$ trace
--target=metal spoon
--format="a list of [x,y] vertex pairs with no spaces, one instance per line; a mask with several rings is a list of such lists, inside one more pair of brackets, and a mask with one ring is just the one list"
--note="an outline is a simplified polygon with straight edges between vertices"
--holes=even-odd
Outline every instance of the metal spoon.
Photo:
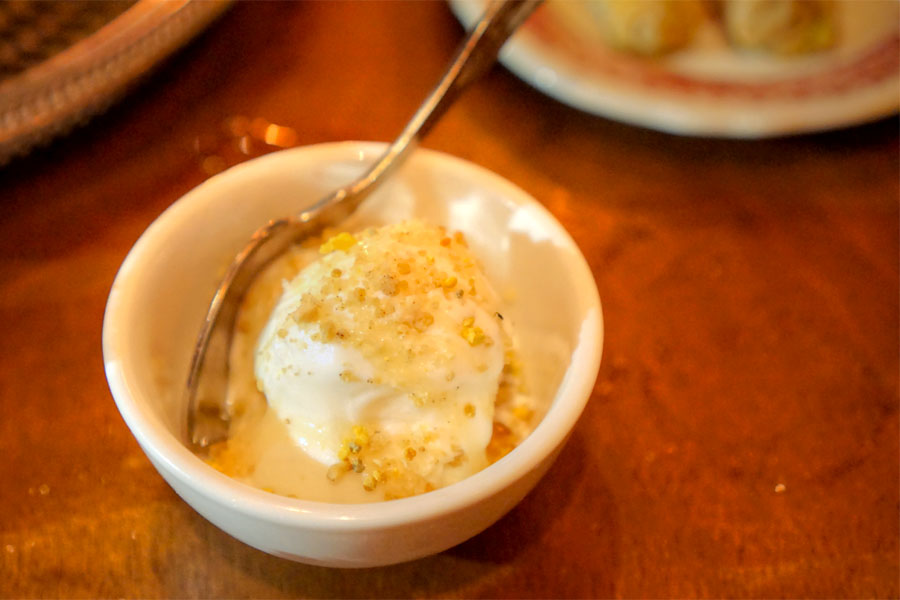
[[235,258],[215,293],[196,343],[186,387],[186,439],[195,451],[201,451],[210,445],[227,437],[230,418],[225,402],[228,373],[228,357],[236,316],[242,297],[257,273],[292,244],[346,219],[375,188],[399,165],[454,101],[461,91],[491,68],[501,47],[517,28],[540,4],[542,0],[503,0],[489,4],[484,14],[471,30],[445,74],[394,142],[363,176],[325,197],[301,213],[272,221],[254,233],[246,246]]

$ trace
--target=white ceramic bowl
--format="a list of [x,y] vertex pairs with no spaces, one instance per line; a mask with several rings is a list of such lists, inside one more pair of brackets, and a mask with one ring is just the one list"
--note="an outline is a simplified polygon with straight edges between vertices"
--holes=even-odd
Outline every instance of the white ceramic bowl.
[[420,148],[353,218],[355,225],[394,222],[410,215],[463,232],[500,292],[516,294],[504,311],[519,333],[529,387],[547,404],[547,412],[533,433],[505,458],[461,482],[417,497],[366,504],[331,504],[289,499],[246,486],[210,468],[182,443],[182,392],[197,331],[221,272],[252,232],[266,220],[296,211],[361,172],[384,148],[384,144],[348,142],[296,148],[244,163],[208,180],[172,205],[141,236],[121,266],[110,293],[103,326],[103,350],[107,380],[121,414],[156,469],[185,501],[222,530],[265,552],[306,563],[344,567],[367,567],[402,562],[442,551],[481,532],[514,506],[549,468],[581,414],[598,374],[603,336],[601,309],[596,285],[586,261],[564,228],[534,199],[496,174],[456,158]]

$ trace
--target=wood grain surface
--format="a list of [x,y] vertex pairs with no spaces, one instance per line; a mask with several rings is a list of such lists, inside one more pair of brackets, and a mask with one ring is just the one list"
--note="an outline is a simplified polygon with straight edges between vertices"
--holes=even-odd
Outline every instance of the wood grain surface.
[[294,145],[349,139],[390,140],[435,82],[464,32],[445,4],[436,2],[307,3],[240,3],[109,112],[63,140],[0,169],[0,596],[9,598],[356,597],[815,597],[899,597],[900,484],[898,426],[900,155],[897,118],[831,133],[762,141],[696,139],[651,132],[578,112],[539,94],[499,67],[461,99],[423,144],[483,165],[529,191],[567,227],[589,260],[604,304],[606,331],[603,365],[588,407],[554,469],[519,506],[483,534],[437,556],[389,568],[349,571],[304,566],[266,555],[225,535],[182,502],[155,472],[120,417],[105,383],[100,344],[104,303],[117,268],[138,236],[166,207],[221,167],[276,148],[250,135],[241,142],[244,117],[281,125]]

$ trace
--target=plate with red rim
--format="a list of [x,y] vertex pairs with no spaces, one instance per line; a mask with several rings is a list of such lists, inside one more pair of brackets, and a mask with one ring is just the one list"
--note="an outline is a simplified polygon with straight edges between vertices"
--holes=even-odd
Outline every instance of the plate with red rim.
[[[799,56],[785,57],[732,49],[712,18],[703,24],[691,46],[661,57],[644,58],[617,51],[602,44],[596,20],[580,0],[547,0],[501,51],[500,61],[516,75],[543,93],[580,110],[615,120],[677,134],[737,138],[762,138],[836,129],[872,121],[895,114],[900,106],[900,3],[892,0],[848,0],[836,3],[835,12],[838,40],[830,50]],[[476,19],[484,4],[478,0],[448,0],[455,15],[466,27]]]

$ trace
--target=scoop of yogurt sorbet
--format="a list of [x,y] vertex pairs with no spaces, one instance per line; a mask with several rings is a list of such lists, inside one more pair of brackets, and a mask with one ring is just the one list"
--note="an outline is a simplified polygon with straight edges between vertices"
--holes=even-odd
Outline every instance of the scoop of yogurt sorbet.
[[342,233],[327,239],[318,250],[321,256],[284,285],[284,292],[260,335],[255,356],[255,376],[269,407],[286,426],[291,439],[321,466],[331,481],[355,476],[366,490],[382,488],[387,498],[411,495],[448,485],[484,468],[489,463],[487,448],[495,432],[495,405],[512,344],[503,324],[499,301],[462,236],[412,220],[354,234]]

